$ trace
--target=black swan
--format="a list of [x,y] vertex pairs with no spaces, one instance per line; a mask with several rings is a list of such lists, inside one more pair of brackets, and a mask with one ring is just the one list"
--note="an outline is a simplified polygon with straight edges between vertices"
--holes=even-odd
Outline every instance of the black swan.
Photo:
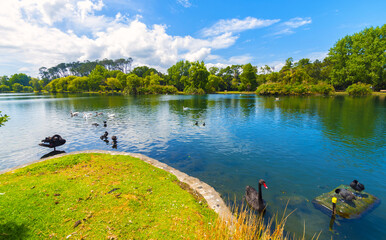
[[267,190],[268,188],[264,180],[260,178],[259,183],[259,191],[257,192],[253,187],[249,186],[246,187],[246,191],[245,198],[248,204],[254,209],[260,212],[261,212],[265,209],[265,205],[262,197],[261,188],[262,184]]
[[360,192],[364,190],[365,189],[364,185],[360,183],[356,180],[353,180],[350,184],[351,188],[353,188],[355,190]]
[[353,201],[351,200],[356,199],[355,195],[351,192],[346,189],[336,189],[335,192],[336,193],[343,197],[344,200],[349,201]]
[[56,147],[60,146],[66,143],[66,140],[64,139],[59,135],[55,135],[51,137],[47,137],[43,140],[40,141],[43,142],[38,145],[51,148],[54,148],[54,151],[56,151]]

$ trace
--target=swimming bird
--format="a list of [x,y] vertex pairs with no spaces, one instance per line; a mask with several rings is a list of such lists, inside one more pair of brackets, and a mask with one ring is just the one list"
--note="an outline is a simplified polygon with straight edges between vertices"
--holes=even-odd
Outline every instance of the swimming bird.
[[83,113],[83,118],[87,119],[92,117],[92,113]]
[[184,107],[183,105],[183,110],[186,111],[184,110],[189,110],[189,107]]
[[274,99],[277,101],[281,100],[277,97],[277,98]]
[[206,125],[204,121],[203,126],[205,126]]
[[117,141],[117,137],[116,136],[112,136],[111,140],[112,138],[112,141],[116,142]]
[[268,188],[264,180],[260,178],[259,183],[259,191],[257,192],[253,187],[249,186],[246,187],[246,189],[245,198],[247,202],[251,207],[259,212],[261,212],[265,209],[265,205],[262,196],[261,188],[262,184],[267,190]]
[[98,127],[100,125],[97,123],[92,123],[92,125]]
[[340,195],[344,200],[349,201],[353,201],[351,200],[356,199],[355,195],[351,192],[346,189],[336,189],[335,192],[336,193]]
[[360,192],[364,190],[365,189],[364,185],[360,183],[356,180],[353,180],[350,184],[351,188],[353,188],[355,190]]
[[198,126],[198,121],[197,122],[196,120],[195,125]]
[[78,116],[79,114],[79,112],[72,112],[72,110],[70,111],[71,117]]
[[106,130],[105,133],[99,138],[102,140],[107,140],[108,133]]
[[115,116],[115,114],[108,114],[109,119],[110,118],[114,118]]
[[105,121],[103,121],[104,125],[104,127],[107,127],[107,122]]

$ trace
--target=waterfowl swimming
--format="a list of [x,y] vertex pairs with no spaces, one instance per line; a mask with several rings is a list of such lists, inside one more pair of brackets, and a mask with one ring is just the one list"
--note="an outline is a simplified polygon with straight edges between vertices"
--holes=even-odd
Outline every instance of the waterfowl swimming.
[[115,116],[115,114],[108,114],[109,119],[110,118],[114,118]]
[[364,185],[360,183],[356,180],[353,180],[350,184],[351,188],[353,188],[355,190],[360,192],[364,190],[365,189]]
[[281,100],[277,97],[277,98],[274,99],[277,101]]
[[92,125],[98,127],[100,125],[97,123],[92,123]]
[[184,110],[189,110],[189,108],[188,107],[184,107],[183,105],[183,110],[186,111]]
[[113,142],[116,142],[117,141],[117,137],[116,136],[112,136],[111,138]]
[[99,138],[102,140],[107,140],[108,133],[106,130],[105,133]]
[[336,189],[335,192],[336,193],[343,197],[344,200],[349,201],[353,201],[351,200],[356,199],[355,195],[351,192],[346,189]]
[[78,116],[79,114],[79,112],[72,112],[72,110],[70,111],[71,117]]
[[249,186],[246,187],[246,189],[245,198],[247,202],[251,207],[259,212],[261,212],[265,209],[265,205],[262,196],[261,188],[262,184],[267,190],[268,188],[264,180],[260,178],[259,183],[259,191],[257,192],[253,187]]
[[196,120],[195,125],[198,126],[198,121],[197,122]]
[[104,127],[107,127],[107,122],[105,121],[103,121],[104,125]]
[[204,121],[203,126],[205,126],[206,125]]
[[83,113],[83,118],[87,119],[91,117],[92,117],[92,113]]

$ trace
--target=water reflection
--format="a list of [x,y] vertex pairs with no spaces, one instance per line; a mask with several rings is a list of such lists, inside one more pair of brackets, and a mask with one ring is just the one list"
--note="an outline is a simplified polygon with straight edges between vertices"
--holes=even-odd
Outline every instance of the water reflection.
[[[383,187],[385,167],[385,99],[380,97],[360,98],[338,97],[280,97],[279,102],[272,97],[260,97],[253,95],[155,96],[130,96],[82,94],[78,95],[0,95],[0,109],[12,118],[0,130],[0,170],[38,159],[47,153],[37,145],[42,137],[56,132],[68,141],[62,148],[67,152],[94,149],[111,150],[119,147],[119,151],[142,153],[157,159],[210,184],[224,196],[241,201],[247,184],[256,187],[260,178],[265,179],[271,188],[263,194],[267,204],[267,217],[277,212],[282,213],[288,201],[287,213],[296,210],[287,221],[286,230],[298,234],[303,234],[303,226],[306,221],[306,238],[311,238],[314,233],[322,231],[321,239],[331,239],[329,228],[331,218],[313,207],[312,201],[315,197],[355,178],[365,182],[369,192],[382,199],[386,197],[386,191]],[[371,231],[370,237],[380,238],[386,234],[384,229],[386,208],[382,205],[361,219],[334,225],[335,239],[357,239],[369,237],[363,233]],[[80,116],[72,117],[69,111],[80,112]],[[86,119],[82,117],[82,113],[92,113],[91,117]],[[112,140],[112,136],[117,136],[117,141]],[[108,131],[106,138],[100,138]],[[95,116],[95,112],[104,114]],[[107,117],[113,113],[116,117]]]

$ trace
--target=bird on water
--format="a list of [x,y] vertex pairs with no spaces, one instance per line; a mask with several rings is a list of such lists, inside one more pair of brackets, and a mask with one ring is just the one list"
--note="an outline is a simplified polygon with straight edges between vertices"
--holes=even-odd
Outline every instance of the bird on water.
[[258,188],[259,189],[257,193],[256,189],[250,186],[248,186],[246,187],[246,191],[245,198],[247,202],[251,207],[259,212],[260,212],[264,211],[265,207],[264,201],[263,201],[261,188],[262,184],[267,190],[268,188],[264,180],[260,178]]
[[351,188],[355,190],[360,192],[364,190],[365,189],[364,185],[360,183],[356,180],[353,180],[350,184]]

